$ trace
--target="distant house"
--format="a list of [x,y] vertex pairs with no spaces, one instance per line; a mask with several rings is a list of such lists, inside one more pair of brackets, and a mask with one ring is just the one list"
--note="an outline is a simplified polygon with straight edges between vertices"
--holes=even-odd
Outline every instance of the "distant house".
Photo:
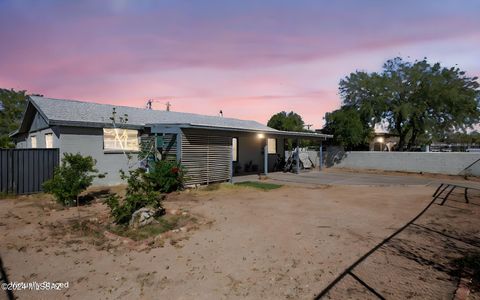
[[370,151],[394,151],[397,144],[399,140],[398,135],[392,134],[385,132],[375,132],[374,137],[371,141],[370,140],[369,147]]
[[395,151],[395,147],[398,143],[399,139],[398,135],[389,132],[386,128],[387,128],[386,124],[382,123],[377,123],[374,128],[374,134],[373,139],[370,140],[369,145],[369,151]]
[[61,157],[65,153],[78,153],[91,156],[97,160],[97,167],[100,172],[107,172],[107,177],[97,180],[95,184],[120,184],[119,169],[127,170],[145,163],[138,160],[140,139],[155,136],[155,147],[164,159],[176,159],[186,167],[190,184],[201,184],[231,180],[233,175],[253,173],[267,173],[273,170],[278,155],[284,156],[286,139],[306,139],[315,140],[320,143],[332,136],[316,133],[279,131],[254,121],[169,111],[163,111],[112,105],[30,96],[22,122],[18,130],[11,134],[18,148],[59,148]]

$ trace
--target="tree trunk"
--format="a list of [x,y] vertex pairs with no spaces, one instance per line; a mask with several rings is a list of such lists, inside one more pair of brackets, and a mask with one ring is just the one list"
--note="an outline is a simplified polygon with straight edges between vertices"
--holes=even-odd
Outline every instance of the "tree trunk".
[[407,149],[410,151],[414,145],[415,145],[418,134],[418,131],[417,130],[413,130],[412,133],[412,135],[407,145]]
[[406,134],[402,128],[401,126],[402,120],[399,116],[395,123],[395,128],[398,133],[399,137],[398,147],[398,151],[402,152],[405,145],[405,142]]
[[405,136],[404,134],[400,134],[399,137],[398,147],[398,151],[403,152],[403,151],[405,144]]

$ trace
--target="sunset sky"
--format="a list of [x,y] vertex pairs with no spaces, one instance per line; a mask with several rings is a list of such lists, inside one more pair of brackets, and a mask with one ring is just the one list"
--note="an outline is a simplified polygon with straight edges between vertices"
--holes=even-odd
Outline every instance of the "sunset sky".
[[386,59],[401,56],[412,60],[426,57],[433,62],[439,61],[446,66],[458,65],[472,76],[480,76],[480,1],[403,0],[399,1],[278,1],[53,1],[10,1],[0,0],[0,87],[20,89],[54,98],[65,98],[141,107],[149,98],[158,99],[153,108],[164,109],[166,100],[172,103],[172,110],[216,115],[221,108],[225,116],[256,120],[264,123],[276,112],[293,110],[302,115],[306,123],[318,128],[322,126],[324,114],[339,107],[338,83],[341,78],[356,70],[377,71]]

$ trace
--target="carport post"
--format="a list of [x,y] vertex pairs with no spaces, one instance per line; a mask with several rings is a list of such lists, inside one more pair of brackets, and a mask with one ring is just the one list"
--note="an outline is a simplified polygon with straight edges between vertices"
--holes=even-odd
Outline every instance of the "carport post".
[[299,146],[299,140],[297,137],[296,142],[296,146],[295,153],[296,151],[295,160],[296,164],[295,168],[297,175],[299,172],[300,166],[299,159],[300,161],[299,156],[300,152],[298,151],[300,151]]
[[323,156],[322,141],[320,141],[319,156],[319,169],[322,170],[323,166]]
[[268,138],[265,138],[264,149],[264,175],[268,175]]

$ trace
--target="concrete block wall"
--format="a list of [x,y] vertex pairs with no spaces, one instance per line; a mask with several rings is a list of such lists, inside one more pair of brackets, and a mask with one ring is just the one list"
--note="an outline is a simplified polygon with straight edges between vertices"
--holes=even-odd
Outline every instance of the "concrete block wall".
[[384,152],[362,151],[354,151],[352,152],[347,152],[340,163],[334,165],[333,168],[370,169],[392,171],[417,172],[445,174],[450,175],[467,175],[480,176],[480,153],[454,152]]

